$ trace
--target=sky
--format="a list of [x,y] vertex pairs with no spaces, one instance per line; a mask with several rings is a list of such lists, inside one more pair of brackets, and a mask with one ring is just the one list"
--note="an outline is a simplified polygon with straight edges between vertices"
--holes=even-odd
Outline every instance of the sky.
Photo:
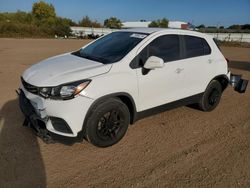
[[[220,25],[227,26],[235,24],[250,24],[250,0],[43,0],[46,2],[53,4],[56,10],[58,16],[70,18],[78,22],[82,17],[87,15],[92,19],[102,22],[107,18],[113,16],[117,17],[124,22],[125,21],[135,21],[144,20],[151,21],[165,17],[171,20],[190,22],[195,25],[205,24],[207,26],[215,26]],[[0,0],[0,12],[14,12],[18,10],[25,11],[31,11],[33,3],[38,0]]]

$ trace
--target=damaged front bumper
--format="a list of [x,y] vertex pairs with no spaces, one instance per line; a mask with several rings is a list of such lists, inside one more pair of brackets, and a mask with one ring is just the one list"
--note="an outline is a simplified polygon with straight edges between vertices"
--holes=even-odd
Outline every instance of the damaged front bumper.
[[19,97],[19,104],[20,108],[23,113],[25,117],[25,119],[23,125],[32,128],[36,135],[43,139],[46,143],[52,143],[53,141],[53,140],[48,130],[47,130],[45,125],[48,120],[46,119],[48,118],[42,118],[39,116],[37,114],[34,108],[30,102],[26,97],[23,91],[22,90],[18,90],[17,93]]
[[31,128],[37,136],[41,138],[45,143],[52,143],[59,142],[65,144],[70,145],[76,142],[82,141],[82,136],[81,132],[76,136],[78,137],[67,137],[56,134],[50,131],[46,128],[46,124],[49,120],[49,117],[42,118],[42,117],[38,115],[35,109],[28,98],[25,96],[24,92],[20,89],[16,91],[19,97],[19,105],[21,110],[25,117],[25,119],[22,126],[26,126]]

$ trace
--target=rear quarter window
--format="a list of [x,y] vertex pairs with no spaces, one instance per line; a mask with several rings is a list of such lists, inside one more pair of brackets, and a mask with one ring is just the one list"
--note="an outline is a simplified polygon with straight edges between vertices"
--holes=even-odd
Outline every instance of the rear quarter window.
[[213,39],[213,40],[219,50],[221,51],[220,44],[219,40],[218,40],[214,38]]
[[190,36],[186,35],[185,37],[184,35],[185,45],[185,53],[186,51],[185,57],[188,58],[202,56],[211,54],[211,49],[210,47],[204,38],[197,37],[193,36]]

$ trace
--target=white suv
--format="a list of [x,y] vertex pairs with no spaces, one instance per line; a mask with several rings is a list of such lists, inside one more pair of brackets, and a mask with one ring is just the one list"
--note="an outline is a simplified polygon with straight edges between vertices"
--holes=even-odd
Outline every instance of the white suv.
[[[145,28],[139,29],[123,30],[111,33],[87,45],[75,52],[64,54],[50,58],[32,66],[24,72],[21,78],[22,83],[18,92],[21,109],[25,116],[24,125],[32,126],[38,135],[48,142],[52,140],[81,140],[86,139],[96,146],[103,147],[111,146],[119,141],[125,134],[129,125],[146,116],[160,112],[183,105],[196,104],[204,111],[211,111],[218,105],[223,91],[230,82],[230,74],[226,60],[218,48],[212,37],[201,33],[185,30]],[[239,91],[244,92],[247,82],[236,76],[232,82],[237,86]]]

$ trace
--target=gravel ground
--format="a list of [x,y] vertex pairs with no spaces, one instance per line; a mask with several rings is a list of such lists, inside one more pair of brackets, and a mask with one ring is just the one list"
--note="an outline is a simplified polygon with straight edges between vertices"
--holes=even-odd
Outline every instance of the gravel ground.
[[[85,142],[68,146],[60,144],[45,144],[32,133],[30,129],[22,127],[23,117],[19,109],[16,95],[14,91],[18,87],[20,75],[26,68],[40,60],[58,54],[77,49],[89,41],[81,40],[28,39],[27,39],[0,39],[0,146],[0,187],[250,187],[250,86],[245,94],[238,94],[229,87],[224,93],[220,105],[212,112],[206,113],[187,107],[182,107],[140,120],[135,125],[131,126],[122,141],[113,147],[103,149],[97,148]],[[244,70],[244,63],[249,66],[250,58],[250,48],[234,48],[226,47],[221,50],[229,59],[243,63],[237,70],[237,63],[232,70],[236,73],[243,74],[246,79],[250,79],[250,72]]]

